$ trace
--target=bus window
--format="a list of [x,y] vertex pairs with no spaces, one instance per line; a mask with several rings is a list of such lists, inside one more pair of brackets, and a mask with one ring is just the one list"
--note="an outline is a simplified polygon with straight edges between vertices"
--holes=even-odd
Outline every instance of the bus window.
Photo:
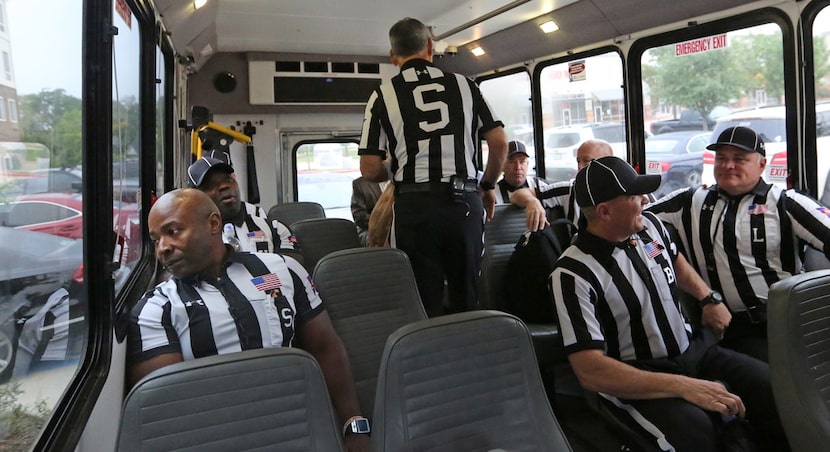
[[816,138],[818,193],[822,194],[822,190],[827,191],[825,187],[830,167],[830,122],[830,55],[828,39],[830,32],[830,9],[824,8],[816,17],[813,24],[813,45],[814,71],[816,106]]
[[603,139],[610,143],[616,156],[626,159],[628,154],[626,142],[622,60],[615,51],[550,65],[542,69],[540,77],[545,173],[545,178],[551,182],[568,180],[574,177],[577,169],[576,150],[581,143],[589,139]]
[[[517,140],[524,143],[531,157],[530,166],[531,175],[536,173],[532,118],[531,91],[530,76],[525,70],[520,71],[483,80],[479,85],[483,96],[499,119],[504,123],[508,140]],[[487,143],[482,141],[482,160],[485,168],[487,160]]]
[[661,195],[679,188],[713,183],[714,152],[699,148],[701,139],[711,143],[723,129],[738,125],[751,127],[766,140],[767,169],[764,176],[767,181],[785,186],[787,178],[786,151],[787,146],[783,62],[783,42],[781,30],[776,24],[765,24],[738,30],[726,31],[689,40],[676,42],[646,50],[641,57],[645,130],[652,134],[646,138],[646,173],[663,175],[663,181],[656,194]]
[[156,88],[155,92],[156,110],[156,125],[155,129],[156,147],[156,184],[153,193],[161,193],[164,186],[164,158],[166,149],[165,138],[165,125],[169,120],[165,106],[167,99],[165,94],[166,86],[166,78],[165,74],[166,68],[165,59],[161,49],[156,47]]
[[324,207],[327,217],[353,220],[350,208],[352,188],[352,181],[360,176],[359,158],[357,154],[358,144],[353,142],[304,142],[295,148],[297,191],[297,201],[310,201],[319,203]]
[[139,59],[135,57],[140,54],[140,34],[136,17],[130,12],[119,11],[113,13],[114,21],[120,32],[114,37],[113,107],[113,222],[115,233],[115,246],[113,258],[116,263],[120,264],[115,275],[115,288],[117,293],[126,281],[131,269],[140,256],[141,246],[141,232],[138,209],[139,183],[139,118],[140,114],[139,95]]
[[0,422],[0,443],[4,450],[29,450],[76,370],[86,344],[87,323],[83,314],[87,304],[83,279],[83,225],[81,191],[82,96],[81,81],[83,1],[79,0],[15,2],[0,1],[0,15],[4,19],[0,34],[0,65],[0,97],[8,120],[0,123],[0,261]]

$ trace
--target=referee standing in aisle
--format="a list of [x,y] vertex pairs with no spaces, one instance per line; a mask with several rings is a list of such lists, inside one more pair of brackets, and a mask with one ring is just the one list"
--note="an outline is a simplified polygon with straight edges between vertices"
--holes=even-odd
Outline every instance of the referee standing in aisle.
[[[405,17],[390,28],[391,62],[400,68],[400,73],[374,91],[367,102],[359,151],[361,172],[366,179],[380,182],[388,178],[386,159],[397,189],[391,243],[408,254],[424,306],[430,316],[478,308],[477,282],[483,248],[483,227],[494,211],[495,197],[494,188],[506,157],[507,141],[502,122],[497,120],[474,82],[459,74],[445,73],[433,65],[433,43],[430,30],[418,20]],[[489,154],[487,166],[479,185],[475,157],[481,137],[487,141]],[[443,309],[444,280],[449,292],[449,310]]]
[[[673,193],[648,206],[648,210],[657,214],[664,222],[672,224],[678,231],[689,261],[712,288],[723,294],[713,301],[718,304],[723,300],[733,315],[721,345],[767,361],[767,337],[766,304],[769,285],[802,271],[802,256],[804,242],[830,256],[830,210],[812,199],[793,190],[785,190],[767,183],[761,178],[766,164],[765,145],[760,136],[750,128],[737,126],[725,129],[708,149],[716,151],[714,173],[717,184],[711,187],[698,187]],[[702,325],[713,325],[719,322],[704,305],[702,309]]]

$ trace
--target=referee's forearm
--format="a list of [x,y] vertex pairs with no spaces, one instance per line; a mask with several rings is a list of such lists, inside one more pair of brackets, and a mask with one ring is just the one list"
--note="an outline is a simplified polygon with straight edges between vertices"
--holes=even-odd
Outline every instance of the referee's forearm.
[[675,273],[678,287],[696,300],[700,300],[709,295],[711,289],[685,258],[682,254],[679,254],[674,263]]

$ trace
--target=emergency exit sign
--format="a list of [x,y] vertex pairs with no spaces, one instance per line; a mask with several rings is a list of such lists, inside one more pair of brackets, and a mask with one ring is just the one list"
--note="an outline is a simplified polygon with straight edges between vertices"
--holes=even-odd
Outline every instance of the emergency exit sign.
[[724,34],[715,35],[687,41],[675,44],[675,56],[681,56],[705,52],[728,47],[727,36],[724,32]]

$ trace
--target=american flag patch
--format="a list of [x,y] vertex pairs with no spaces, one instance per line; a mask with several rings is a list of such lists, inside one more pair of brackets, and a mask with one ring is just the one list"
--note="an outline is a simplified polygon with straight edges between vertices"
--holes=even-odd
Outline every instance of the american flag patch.
[[765,213],[768,209],[766,205],[762,204],[753,204],[748,207],[748,213],[751,215],[756,215]]
[[263,238],[265,237],[265,233],[263,231],[259,230],[260,231],[255,231],[249,232],[247,233],[247,237],[252,238]]
[[664,248],[656,241],[652,240],[651,242],[644,244],[644,249],[647,253],[648,257],[653,259],[662,252]]
[[264,275],[253,278],[251,281],[256,287],[259,291],[267,291],[275,289],[281,287],[281,283],[278,276],[272,272],[268,274]]
[[288,237],[288,241],[291,243],[296,243],[297,241],[296,236],[292,234]]
[[314,294],[315,293],[316,295],[317,291],[316,288],[312,279],[311,275],[307,275],[307,280]]
[[818,212],[827,216],[830,217],[830,208],[824,207],[825,206],[816,207]]

